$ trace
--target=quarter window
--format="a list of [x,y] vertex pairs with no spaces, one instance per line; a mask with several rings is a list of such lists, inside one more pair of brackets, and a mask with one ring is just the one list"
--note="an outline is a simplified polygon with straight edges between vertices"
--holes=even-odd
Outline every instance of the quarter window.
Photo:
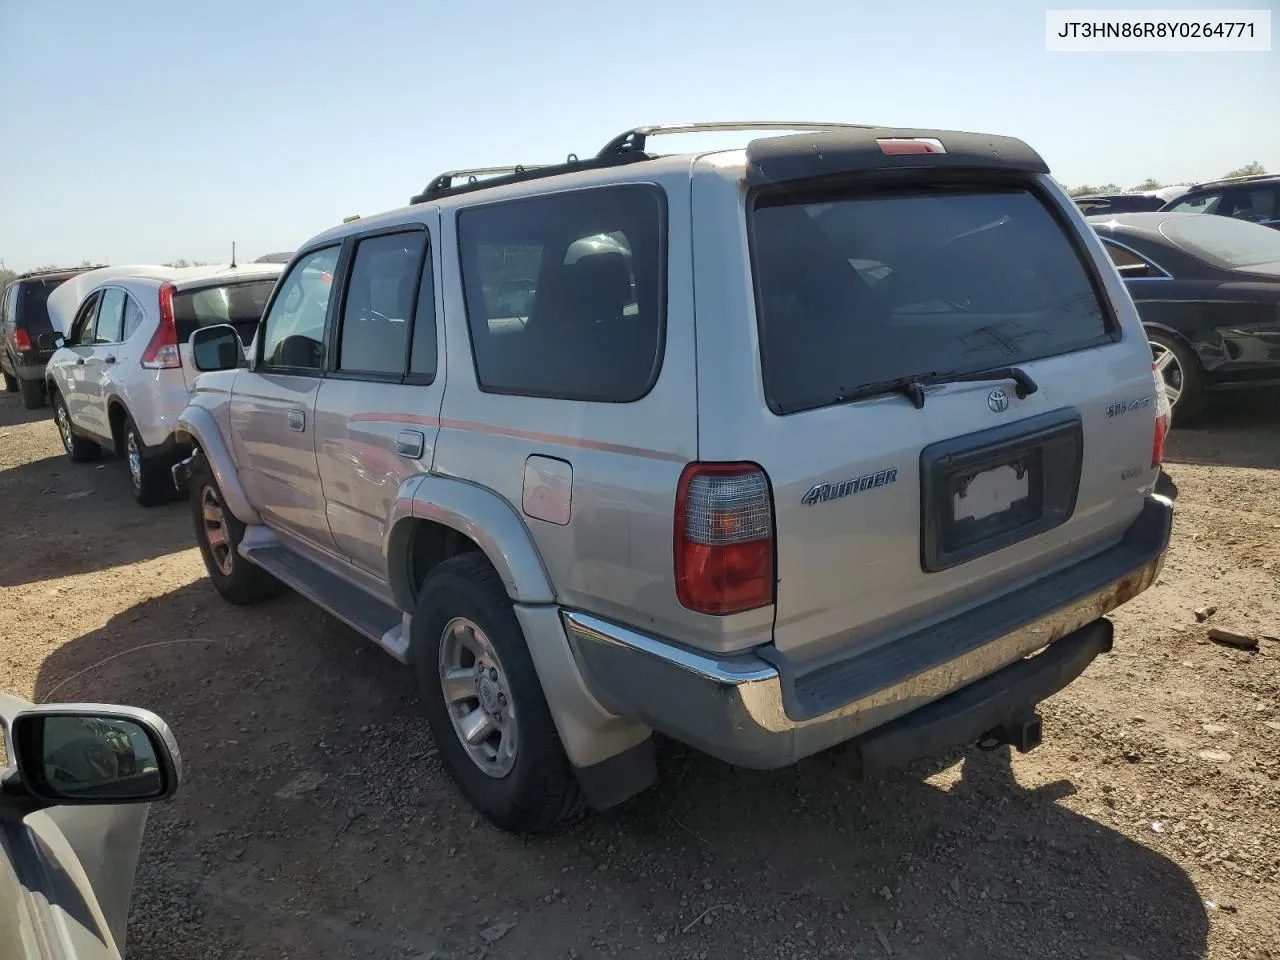
[[459,214],[459,235],[466,306],[477,377],[484,392],[610,402],[630,402],[646,395],[655,380],[661,363],[665,309],[663,196],[657,188],[638,184],[562,193],[466,209]]
[[126,296],[124,311],[123,325],[120,339],[124,341],[129,339],[142,323],[145,315],[141,307],[132,296]]
[[316,251],[302,258],[285,278],[265,320],[262,358],[265,365],[302,370],[321,370],[325,356],[325,326],[333,279],[340,248],[335,246]]
[[1126,278],[1133,278],[1154,277],[1163,275],[1153,265],[1137,254],[1126,248],[1118,246],[1103,239],[1104,248],[1122,276]]
[[339,349],[338,369],[345,372],[400,376],[405,373],[411,323],[417,298],[426,234],[421,229],[407,232],[375,236],[359,240],[346,290]]

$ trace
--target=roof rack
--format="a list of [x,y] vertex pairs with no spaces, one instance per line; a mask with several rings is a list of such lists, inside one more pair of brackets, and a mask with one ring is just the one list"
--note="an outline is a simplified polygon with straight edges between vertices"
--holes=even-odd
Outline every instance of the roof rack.
[[648,136],[654,135],[755,130],[776,130],[796,132],[818,132],[854,129],[870,129],[872,125],[840,123],[773,121],[731,121],[727,122],[704,122],[645,126],[633,128],[613,138],[601,150],[597,156],[602,158],[607,156],[644,151]]
[[1280,175],[1273,173],[1261,173],[1263,174],[1239,175],[1241,176],[1218,178],[1200,182],[1195,185],[1197,188],[1207,186],[1228,183],[1233,183],[1244,182],[1263,179],[1277,179]]
[[82,266],[70,267],[50,267],[40,268],[18,274],[12,279],[16,280],[63,274],[76,274],[93,270],[101,269],[104,265],[99,264],[86,267]]
[[[564,163],[551,165],[522,165],[454,170],[435,177],[421,193],[411,197],[410,204],[418,204],[443,197],[578,171],[595,169],[651,159],[644,149],[647,137],[658,134],[697,133],[754,130],[774,130],[800,133],[864,129],[874,129],[870,125],[779,121],[737,121],[733,122],[708,122],[643,126],[630,129],[612,139],[593,157],[582,159],[571,152]],[[454,184],[464,178],[465,182]]]

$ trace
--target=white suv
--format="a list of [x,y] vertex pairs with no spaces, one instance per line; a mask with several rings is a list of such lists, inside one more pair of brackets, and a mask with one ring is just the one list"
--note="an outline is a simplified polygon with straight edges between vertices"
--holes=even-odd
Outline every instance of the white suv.
[[187,341],[193,332],[208,325],[231,324],[245,344],[249,343],[282,267],[276,264],[255,264],[243,267],[215,266],[183,269],[155,267],[105,269],[81,276],[80,290],[92,286],[76,308],[65,334],[50,338],[56,349],[45,371],[48,393],[65,449],[74,463],[98,459],[104,447],[127,459],[134,498],[145,507],[164,501],[173,491],[168,468],[187,454],[187,448],[174,440],[174,426],[187,401],[195,375]]

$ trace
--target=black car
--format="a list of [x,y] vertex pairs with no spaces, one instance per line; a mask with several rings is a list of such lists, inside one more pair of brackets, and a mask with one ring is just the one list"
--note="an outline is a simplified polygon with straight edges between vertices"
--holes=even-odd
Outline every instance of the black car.
[[1158,212],[1088,218],[1121,274],[1147,330],[1157,368],[1162,372],[1176,419],[1186,421],[1202,409],[1209,391],[1280,385],[1280,232],[1240,220],[1186,213]]
[[67,280],[83,271],[78,268],[31,272],[14,277],[0,292],[0,371],[6,392],[20,391],[24,408],[35,409],[45,404],[44,376],[46,364],[53,351],[40,346],[40,335],[53,332],[47,309],[47,299],[53,290]]
[[1161,208],[1165,211],[1214,214],[1245,220],[1280,230],[1280,175],[1264,174],[1227,179],[1199,184]]
[[1074,202],[1086,216],[1121,213],[1158,211],[1165,205],[1165,200],[1153,193],[1127,193],[1107,195],[1088,195],[1074,198]]

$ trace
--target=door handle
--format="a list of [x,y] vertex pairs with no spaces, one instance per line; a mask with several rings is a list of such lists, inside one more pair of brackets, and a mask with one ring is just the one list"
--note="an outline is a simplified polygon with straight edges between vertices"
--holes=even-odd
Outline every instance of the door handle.
[[303,410],[292,409],[288,413],[288,425],[291,430],[302,433],[305,429],[305,415]]
[[425,435],[419,431],[406,430],[399,433],[396,439],[396,451],[399,456],[409,459],[420,459],[423,455],[425,443]]
[[104,358],[104,362],[108,364],[112,364],[116,362],[116,359],[114,355],[109,355]]
[[84,366],[85,362],[84,358],[77,358],[76,363],[76,365]]

